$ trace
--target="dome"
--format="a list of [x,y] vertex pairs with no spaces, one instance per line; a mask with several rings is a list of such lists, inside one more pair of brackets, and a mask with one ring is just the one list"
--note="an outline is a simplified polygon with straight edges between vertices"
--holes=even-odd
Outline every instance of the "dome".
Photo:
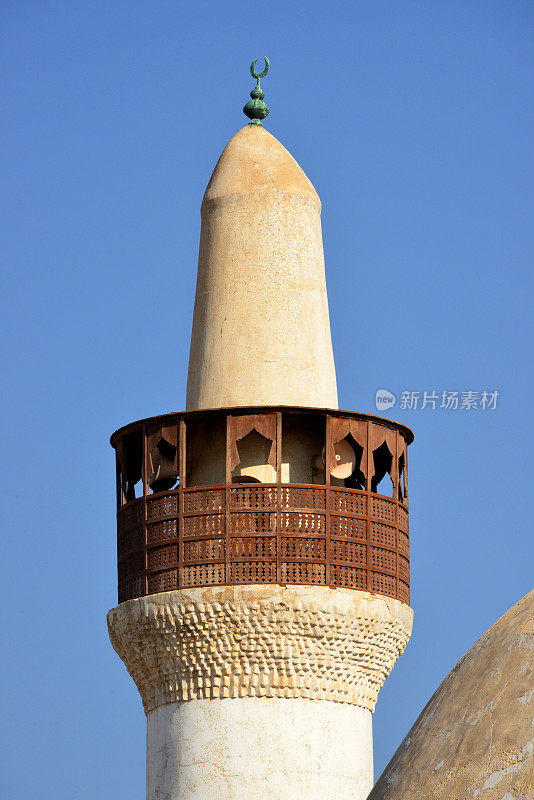
[[472,798],[480,800],[526,800],[534,797],[534,590],[516,604],[481,637],[451,671],[427,704],[374,787],[367,800],[465,800]]

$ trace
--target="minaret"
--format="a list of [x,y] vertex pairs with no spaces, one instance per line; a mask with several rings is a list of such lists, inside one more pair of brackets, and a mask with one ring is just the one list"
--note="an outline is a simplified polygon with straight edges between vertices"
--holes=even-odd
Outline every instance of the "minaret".
[[407,454],[413,435],[406,426],[373,416],[338,410],[323,257],[319,196],[297,162],[261,124],[268,113],[260,83],[270,65],[260,75],[250,68],[257,83],[244,110],[251,122],[231,139],[217,163],[203,199],[198,273],[187,389],[187,411],[146,419],[123,427],[110,438],[116,452],[119,604],[107,615],[111,642],[139,688],[147,718],[147,800],[365,800],[373,784],[372,715],[379,690],[410,637]]

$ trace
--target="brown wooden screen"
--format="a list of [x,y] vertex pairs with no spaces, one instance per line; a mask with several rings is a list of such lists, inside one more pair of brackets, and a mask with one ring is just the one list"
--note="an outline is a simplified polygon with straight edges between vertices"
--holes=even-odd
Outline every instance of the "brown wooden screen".
[[[235,413],[227,413],[227,438],[227,483],[215,486],[185,486],[185,428],[192,415],[172,415],[176,431],[178,488],[150,494],[148,483],[149,446],[157,439],[154,432],[158,425],[172,441],[170,418],[159,423],[150,421],[117,432],[111,439],[118,452],[117,486],[119,507],[117,517],[119,602],[149,594],[180,588],[219,585],[260,584],[309,584],[356,589],[392,596],[409,605],[409,548],[406,465],[406,446],[411,440],[411,431],[398,425],[362,415],[332,417],[325,413],[326,459],[330,467],[330,446],[349,433],[364,447],[361,463],[366,480],[366,490],[330,485],[328,468],[325,485],[282,483],[280,475],[282,412],[277,410],[273,439],[273,461],[277,466],[277,483],[232,484],[230,475],[236,436],[250,427],[248,421],[235,425]],[[142,496],[126,501],[127,474],[120,458],[131,432],[143,431]],[[370,491],[374,454],[385,440],[392,455],[390,473],[394,497]],[[404,475],[399,475],[398,464],[404,465]]]

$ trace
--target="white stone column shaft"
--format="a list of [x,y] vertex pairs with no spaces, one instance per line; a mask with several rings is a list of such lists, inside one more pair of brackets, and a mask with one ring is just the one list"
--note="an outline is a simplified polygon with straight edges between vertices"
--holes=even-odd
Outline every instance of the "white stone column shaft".
[[147,800],[365,800],[373,785],[372,716],[370,711],[357,706],[317,700],[247,697],[231,699],[196,700],[163,705],[150,712],[147,718]]

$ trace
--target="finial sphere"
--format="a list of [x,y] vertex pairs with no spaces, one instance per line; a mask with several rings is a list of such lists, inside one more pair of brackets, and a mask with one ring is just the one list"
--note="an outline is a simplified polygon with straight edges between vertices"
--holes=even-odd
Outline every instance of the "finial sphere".
[[250,67],[251,76],[257,81],[255,88],[250,92],[251,100],[244,106],[243,111],[246,116],[250,119],[250,124],[258,125],[262,125],[262,121],[269,113],[269,107],[263,102],[265,95],[260,85],[260,79],[266,76],[270,67],[270,62],[268,58],[264,56],[265,68],[261,73],[256,73],[255,68],[258,58],[253,61]]

